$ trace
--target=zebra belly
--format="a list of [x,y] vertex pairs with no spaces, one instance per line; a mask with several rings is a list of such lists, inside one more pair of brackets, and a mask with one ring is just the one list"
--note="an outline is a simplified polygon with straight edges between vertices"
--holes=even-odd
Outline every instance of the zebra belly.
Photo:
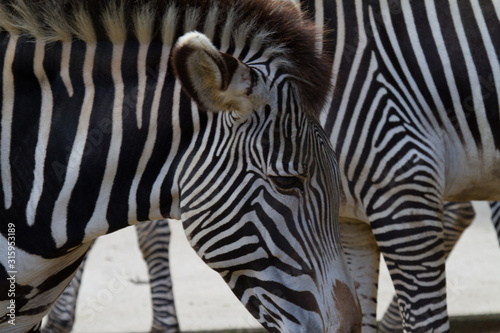
[[[479,151],[479,157],[472,157],[471,154],[455,154],[447,163],[446,183],[444,197],[446,201],[495,200],[496,201],[500,200],[500,152],[495,149]],[[457,156],[463,156],[458,159]]]

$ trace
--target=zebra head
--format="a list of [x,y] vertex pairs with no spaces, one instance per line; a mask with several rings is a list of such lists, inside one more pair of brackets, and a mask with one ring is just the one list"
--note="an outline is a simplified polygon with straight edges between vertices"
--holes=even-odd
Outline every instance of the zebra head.
[[213,131],[199,141],[199,145],[191,157],[191,167],[183,170],[179,182],[181,218],[190,243],[200,257],[213,269],[220,273],[235,294],[247,308],[269,331],[284,332],[360,332],[361,313],[354,286],[344,260],[338,229],[338,192],[337,167],[333,151],[314,115],[304,109],[310,105],[302,103],[293,81],[284,73],[269,73],[273,63],[245,62],[229,54],[220,52],[204,34],[190,31],[179,39],[173,51],[174,70],[184,89],[200,110],[208,111]]
[[[359,332],[360,312],[353,282],[344,259],[338,231],[338,191],[334,154],[316,118],[329,90],[329,68],[315,47],[316,29],[293,4],[280,0],[159,0],[45,1],[21,0],[0,2],[0,61],[2,68],[0,141],[0,221],[0,254],[7,249],[8,223],[16,223],[19,270],[16,302],[19,306],[17,331],[34,329],[70,279],[92,240],[100,236],[142,221],[166,218],[182,219],[191,243],[201,257],[226,280],[236,295],[270,332]],[[10,328],[4,309],[0,314],[0,332]],[[0,259],[0,270],[7,271],[6,255]]]

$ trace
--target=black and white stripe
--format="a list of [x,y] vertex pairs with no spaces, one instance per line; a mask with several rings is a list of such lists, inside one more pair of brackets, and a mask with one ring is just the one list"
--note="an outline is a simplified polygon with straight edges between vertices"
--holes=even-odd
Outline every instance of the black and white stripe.
[[169,257],[169,247],[171,234],[168,220],[162,220],[158,221],[150,221],[136,225],[139,246],[147,265],[148,269],[152,303],[153,317],[151,332],[174,333],[179,332],[179,324],[177,319],[170,268]]
[[[471,202],[447,202],[444,207],[444,217],[443,221],[444,233],[444,248],[445,256],[447,259],[465,229],[470,226],[475,216],[475,212]],[[396,296],[394,296],[380,323],[380,330],[384,332],[403,332],[403,329],[401,321],[401,316],[398,305]],[[496,221],[497,225],[500,221]]]
[[[335,332],[339,330],[359,331],[360,319],[359,306],[341,248],[337,222],[337,187],[336,164],[331,146],[316,118],[328,91],[329,74],[323,57],[315,50],[315,27],[303,18],[295,6],[279,0],[133,1],[126,0],[49,2],[14,0],[0,4],[1,101],[0,156],[1,175],[0,208],[1,254],[0,331],[33,331],[69,282],[94,238],[142,221],[169,218],[182,219],[192,246],[211,267],[220,272],[238,297],[270,332]],[[16,326],[7,323],[7,248],[8,225],[4,221],[16,224]]]
[[494,202],[490,202],[490,206],[492,211],[492,220],[496,231],[499,242],[500,244],[500,202],[496,201]]

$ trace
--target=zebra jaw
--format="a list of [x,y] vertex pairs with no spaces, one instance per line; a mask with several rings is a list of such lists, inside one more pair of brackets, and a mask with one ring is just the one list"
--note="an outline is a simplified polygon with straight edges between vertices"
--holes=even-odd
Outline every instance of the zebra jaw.
[[184,90],[197,104],[199,109],[211,112],[226,111],[235,111],[244,116],[268,103],[270,99],[263,81],[254,70],[234,57],[218,50],[205,35],[198,32],[189,32],[179,38],[172,52],[172,62],[176,76],[182,84]]

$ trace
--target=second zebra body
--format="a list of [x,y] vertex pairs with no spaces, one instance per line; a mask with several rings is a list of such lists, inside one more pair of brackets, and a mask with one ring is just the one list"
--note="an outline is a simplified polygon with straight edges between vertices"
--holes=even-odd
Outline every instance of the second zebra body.
[[333,74],[334,90],[329,107],[320,118],[339,159],[341,186],[340,220],[344,247],[351,269],[359,286],[358,291],[363,311],[363,332],[376,332],[376,305],[379,257],[382,252],[395,286],[404,332],[446,332],[450,330],[447,311],[443,214],[445,201],[500,200],[500,91],[499,32],[500,7],[496,1],[340,1],[328,1],[330,36],[334,43]]

